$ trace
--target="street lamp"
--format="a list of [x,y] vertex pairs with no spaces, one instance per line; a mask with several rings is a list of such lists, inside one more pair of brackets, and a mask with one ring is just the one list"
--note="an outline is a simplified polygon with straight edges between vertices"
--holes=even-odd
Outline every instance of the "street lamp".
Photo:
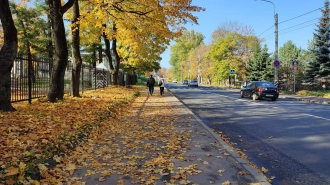
[[264,1],[272,4],[274,8],[274,13],[275,29],[275,48],[274,59],[275,57],[274,66],[275,70],[274,75],[274,84],[277,88],[278,86],[278,63],[279,65],[278,58],[278,15],[275,11],[275,6],[273,2],[266,0],[262,0],[260,1]]

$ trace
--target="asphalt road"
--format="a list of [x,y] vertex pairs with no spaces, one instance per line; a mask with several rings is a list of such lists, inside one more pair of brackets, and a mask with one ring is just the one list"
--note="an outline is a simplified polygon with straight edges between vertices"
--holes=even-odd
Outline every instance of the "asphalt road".
[[254,101],[249,98],[239,98],[239,92],[235,92],[213,88],[201,86],[197,88],[188,87],[184,85],[172,83],[168,83],[167,88],[181,101],[197,115],[205,124],[230,138],[230,142],[237,148],[241,149],[248,157],[250,161],[257,165],[259,168],[263,167],[268,170],[267,177],[274,177],[273,181],[273,185],[330,185],[330,106],[279,98],[277,101],[265,100],[260,100]]

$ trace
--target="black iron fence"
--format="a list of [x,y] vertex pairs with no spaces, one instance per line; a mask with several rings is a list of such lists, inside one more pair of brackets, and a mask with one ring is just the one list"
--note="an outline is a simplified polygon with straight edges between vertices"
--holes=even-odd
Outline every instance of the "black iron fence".
[[[46,96],[49,90],[50,82],[50,73],[52,65],[52,60],[47,58],[35,58],[24,55],[19,55],[15,59],[11,73],[11,102],[28,101],[30,104],[32,99],[41,97]],[[82,93],[87,90],[95,89],[99,88],[103,88],[111,84],[111,76],[109,70],[102,68],[101,69],[91,65],[83,64],[81,68],[80,91]],[[120,72],[118,78],[118,84],[124,86],[129,86],[136,83],[136,75],[131,75]],[[71,82],[72,64],[69,60],[65,74],[64,81],[64,93],[71,93]]]
[[40,97],[46,95],[48,91],[49,87],[49,81],[50,73],[49,73],[52,62],[51,60],[44,58],[40,58],[36,59],[28,56],[19,55],[15,59],[11,73],[11,102],[25,101]]

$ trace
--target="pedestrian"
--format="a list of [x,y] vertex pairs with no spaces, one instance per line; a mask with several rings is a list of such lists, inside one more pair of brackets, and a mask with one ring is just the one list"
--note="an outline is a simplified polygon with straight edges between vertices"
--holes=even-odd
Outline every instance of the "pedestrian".
[[152,96],[152,95],[154,91],[155,80],[151,74],[149,78],[148,77],[147,85],[149,88],[149,92],[151,96]]
[[160,95],[162,96],[164,94],[165,80],[162,75],[161,78],[158,82],[158,84],[160,88]]

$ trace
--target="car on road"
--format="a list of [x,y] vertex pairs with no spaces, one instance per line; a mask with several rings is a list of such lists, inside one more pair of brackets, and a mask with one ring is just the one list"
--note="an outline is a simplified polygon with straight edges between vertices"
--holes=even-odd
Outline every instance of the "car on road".
[[255,100],[266,98],[270,98],[272,101],[276,101],[279,96],[278,88],[276,88],[272,82],[264,81],[251,81],[241,88],[240,95],[241,98],[248,97],[253,98],[251,99]]
[[188,80],[183,80],[182,83],[182,85],[188,85]]
[[198,83],[197,80],[192,80],[188,82],[188,87],[198,87]]
[[171,82],[176,83],[177,83],[177,80],[175,79]]

